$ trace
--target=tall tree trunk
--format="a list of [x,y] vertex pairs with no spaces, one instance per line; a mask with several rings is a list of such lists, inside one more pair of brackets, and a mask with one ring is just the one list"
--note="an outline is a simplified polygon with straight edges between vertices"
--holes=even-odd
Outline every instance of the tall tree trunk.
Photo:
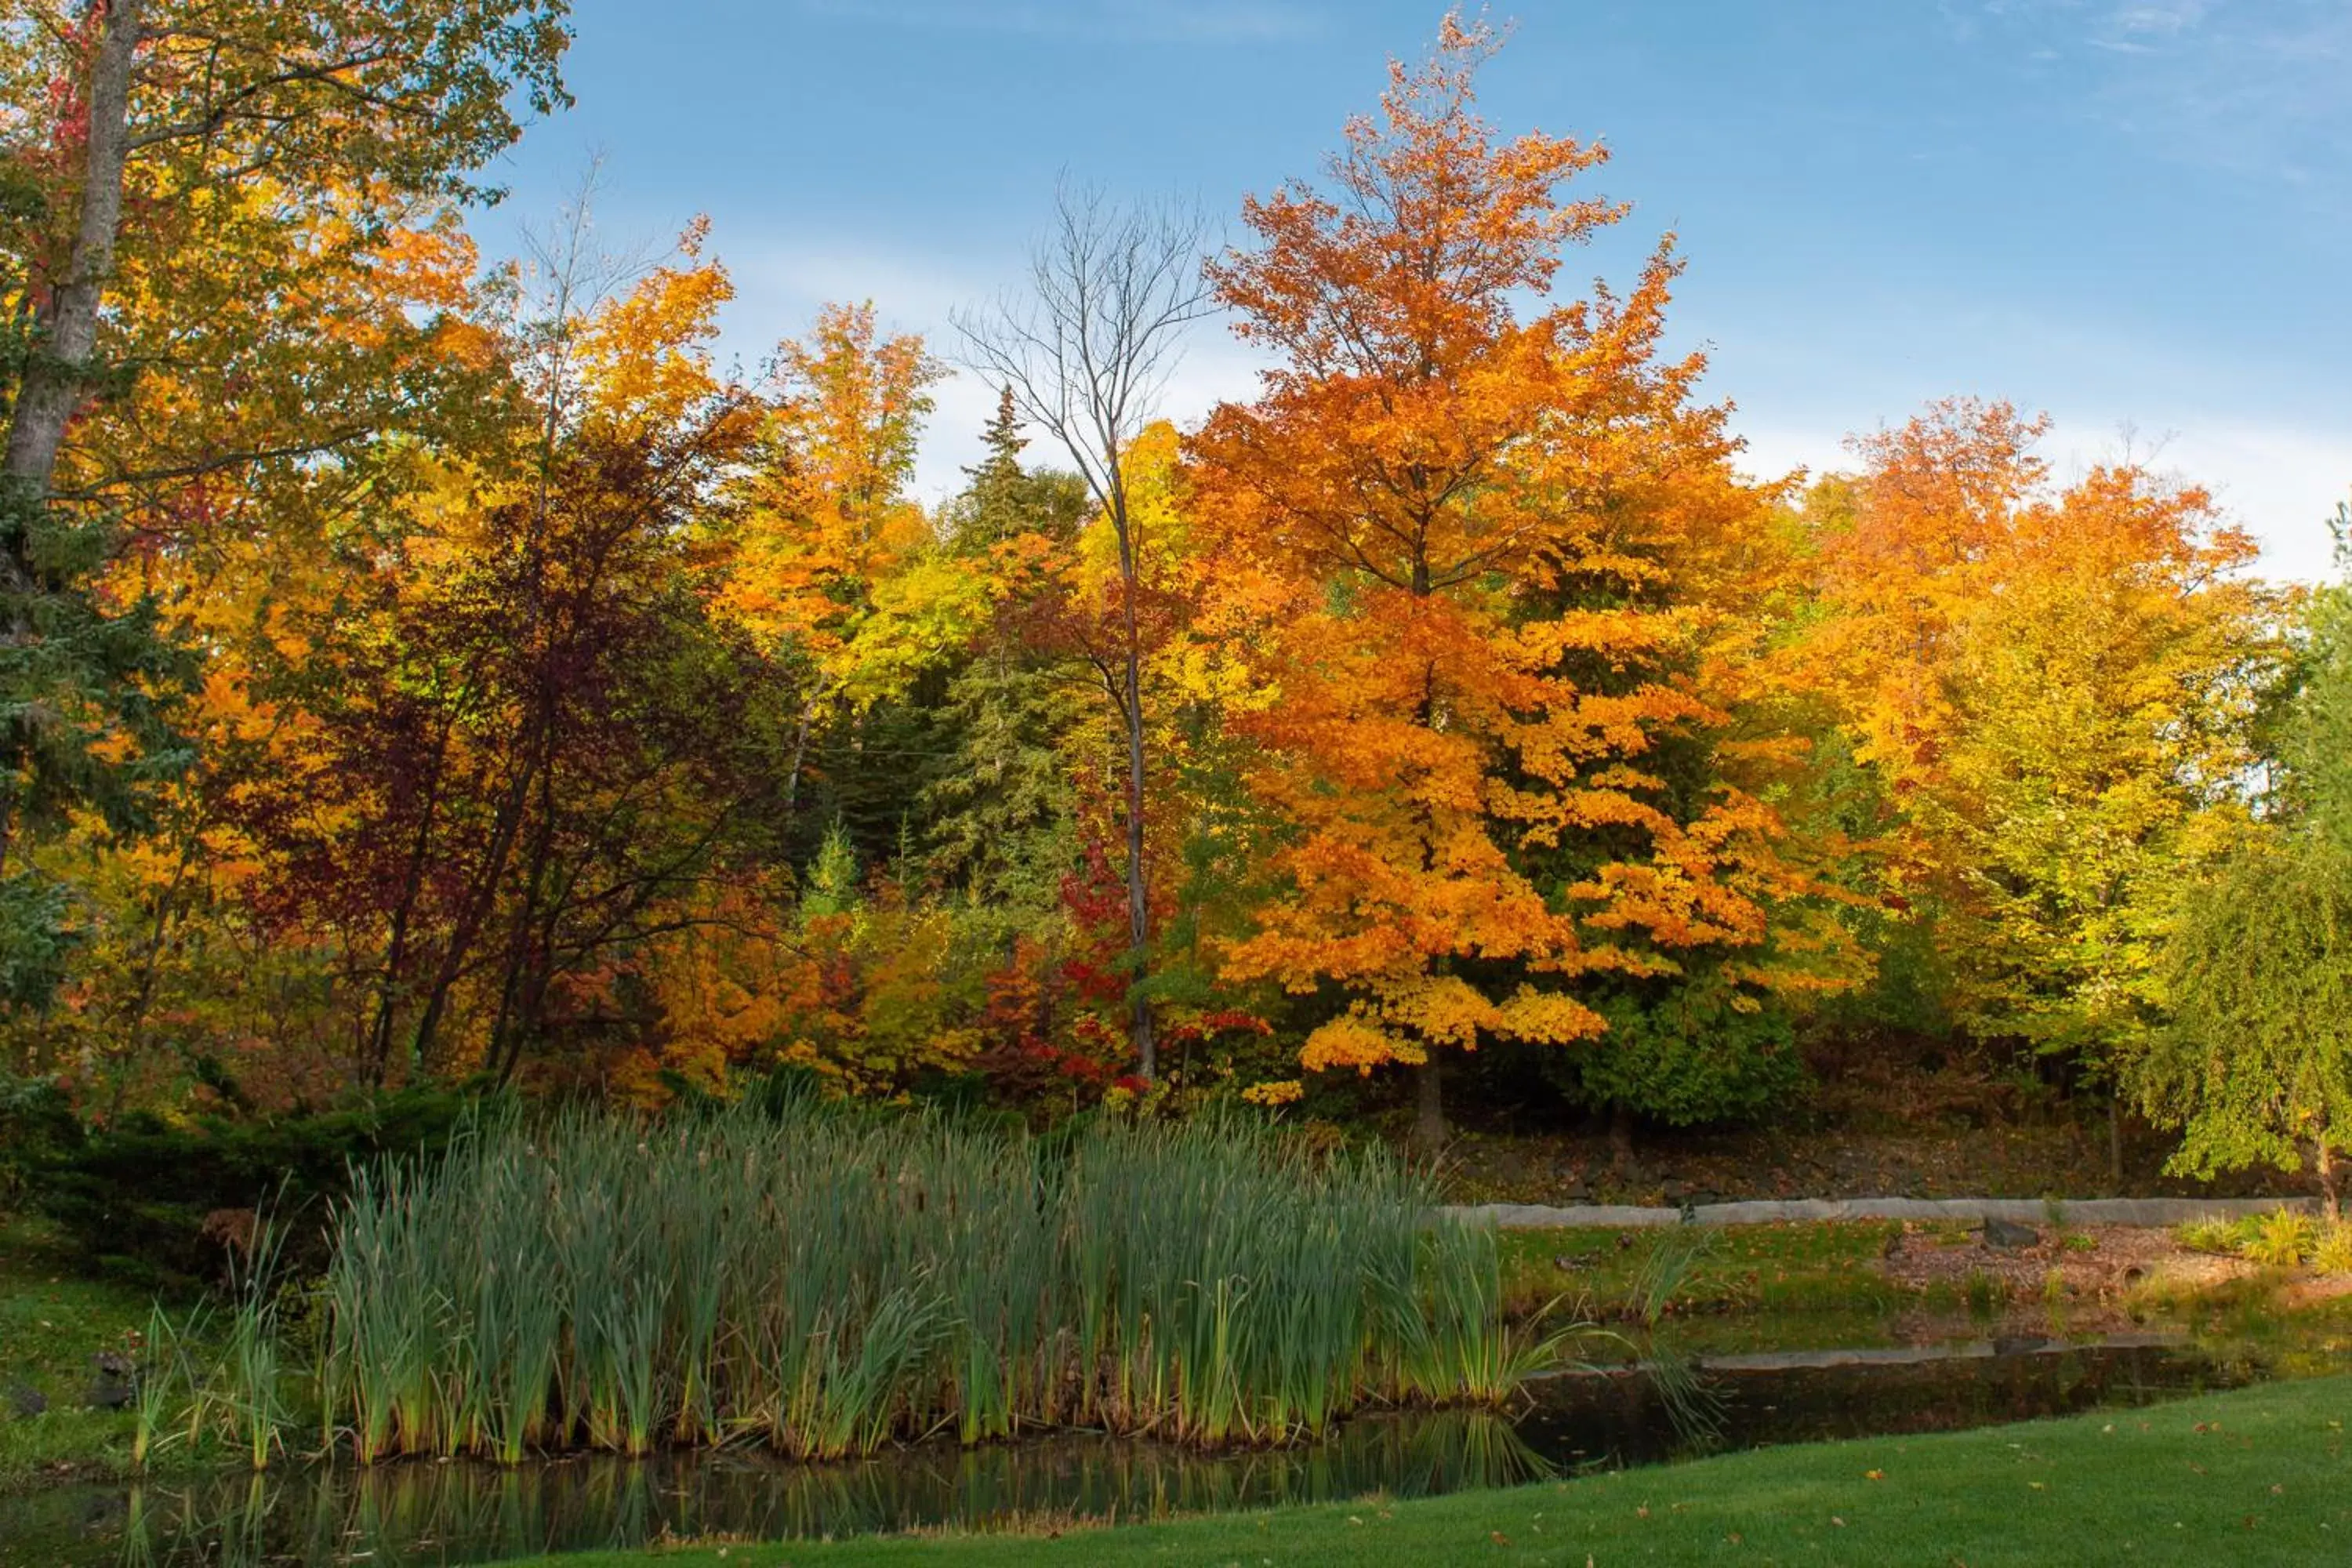
[[[1140,678],[1140,641],[1136,600],[1139,585],[1139,552],[1132,533],[1123,485],[1114,479],[1110,510],[1117,537],[1122,583],[1125,685],[1125,700],[1121,705],[1127,742],[1126,816],[1127,884],[1131,979],[1129,1029],[1139,1076],[1149,1082],[1157,1077],[1155,1021],[1145,986],[1150,977],[1150,915],[1148,873],[1145,861],[1146,739]],[[1118,453],[1109,456],[1110,472],[1117,474]]]
[[[16,599],[3,634],[12,642],[31,635],[30,598],[41,586],[32,554],[32,526],[46,505],[65,433],[94,378],[94,351],[103,291],[113,271],[129,147],[128,105],[144,0],[93,0],[100,22],[87,76],[83,190],[76,230],[62,275],[51,280],[47,300],[36,312],[30,353],[21,372],[0,463],[0,590]],[[0,870],[4,870],[16,826],[13,795],[0,790]]]
[[[128,104],[144,0],[94,0],[103,20],[92,55],[87,87],[87,122],[81,200],[77,227],[63,275],[53,282],[47,306],[37,316],[37,342],[22,374],[0,470],[28,504],[46,500],[67,428],[94,378],[93,354],[104,288],[112,275],[129,147]],[[23,537],[13,524],[6,568],[20,580],[12,585],[28,591],[33,584]]]
[[482,868],[453,926],[427,993],[410,1046],[412,1072],[421,1071],[431,1052],[455,986],[463,973],[474,943],[492,910],[508,860],[527,810],[530,788],[541,763],[536,737],[527,743],[525,760],[500,805]]
[[535,1024],[536,995],[543,992],[544,951],[538,951],[540,921],[555,829],[552,787],[553,763],[551,759],[540,771],[540,818],[530,854],[523,899],[514,916],[499,1002],[485,1061],[498,1084],[506,1084],[519,1061],[522,1040]]
[[1441,1149],[1446,1141],[1447,1130],[1442,1090],[1442,1068],[1438,1047],[1432,1046],[1427,1048],[1426,1059],[1415,1068],[1416,1112],[1414,1141],[1418,1146],[1433,1153]]
[[1139,656],[1135,646],[1131,609],[1127,668],[1129,694],[1127,709],[1129,763],[1126,791],[1128,803],[1126,835],[1131,972],[1130,1040],[1137,1054],[1139,1075],[1148,1081],[1157,1077],[1155,1022],[1144,985],[1149,977],[1149,891],[1144,855],[1146,840],[1144,812],[1146,757],[1139,690]]
[[365,1079],[373,1087],[382,1087],[388,1070],[415,910],[422,896],[446,761],[448,727],[445,725],[435,756],[432,773],[390,926],[374,1018],[371,1028],[363,1068]]

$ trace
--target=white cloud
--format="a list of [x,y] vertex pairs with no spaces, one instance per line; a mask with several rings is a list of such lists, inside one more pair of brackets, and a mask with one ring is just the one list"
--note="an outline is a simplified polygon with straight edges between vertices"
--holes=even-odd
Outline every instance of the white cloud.
[[2179,160],[2304,186],[2309,199],[2341,203],[2340,172],[2352,153],[2352,117],[2345,114],[2346,81],[2352,77],[2352,6],[2340,0],[1941,0],[1946,30],[1965,45],[2012,49],[2031,60],[2076,59],[2090,79],[2066,81],[2072,107]]
[[[2058,416],[2042,453],[2061,480],[2078,475],[2095,464],[2130,455],[2175,480],[2209,489],[2224,512],[2249,531],[2263,546],[2260,571],[2275,579],[2315,582],[2333,576],[2332,546],[2326,522],[2337,503],[2352,498],[2352,435],[2326,434],[2283,425],[2250,423],[2237,416],[2188,419],[2151,427],[2088,410]],[[1854,460],[1843,448],[1844,433],[1832,423],[1778,425],[1735,416],[1734,425],[1748,441],[1748,472],[1773,478],[1801,467],[1813,473],[1853,468]],[[1875,428],[1877,420],[1857,421],[1856,428]]]
[[[957,266],[943,267],[851,240],[819,247],[754,242],[719,246],[737,286],[738,298],[725,318],[721,352],[754,368],[767,360],[778,341],[803,331],[821,304],[873,300],[887,331],[918,332],[934,354],[952,364],[961,350],[952,318],[959,309],[983,307],[1024,276],[1025,258],[1017,253],[966,258]],[[914,490],[925,502],[939,503],[963,488],[962,468],[979,460],[981,432],[995,410],[996,389],[960,368],[933,390],[936,405],[918,461]],[[1234,341],[1220,321],[1197,323],[1166,385],[1157,412],[1184,426],[1195,423],[1221,400],[1253,396],[1263,360]],[[1030,458],[1042,465],[1059,461],[1033,434]]]
[[[2352,489],[2352,429],[2340,434],[2250,408],[2200,406],[2192,389],[2210,384],[2212,367],[2179,359],[2159,345],[2035,319],[1994,315],[1963,317],[1968,352],[1924,340],[1920,351],[1935,368],[1874,377],[1818,342],[1780,343],[1740,333],[1735,367],[1718,353],[1719,390],[1748,393],[1733,425],[1748,441],[1748,471],[1772,477],[1800,467],[1817,472],[1850,466],[1844,436],[1911,413],[1915,382],[1966,388],[2004,365],[2024,384],[2060,380],[2066,363],[2121,367],[2107,387],[2052,400],[2055,426],[2045,453],[2062,478],[2129,448],[2186,481],[2202,485],[2264,545],[2263,570],[2278,577],[2318,581],[2332,571],[2326,520]],[[889,330],[919,332],[939,356],[952,361],[959,348],[950,316],[959,307],[982,306],[1023,277],[1025,260],[1016,248],[942,264],[848,237],[818,247],[754,239],[719,247],[738,283],[739,300],[727,319],[724,350],[751,365],[763,362],[782,337],[802,331],[821,303],[873,299]],[[1212,320],[1195,327],[1159,410],[1182,426],[1193,425],[1219,401],[1254,396],[1265,359]],[[965,372],[936,388],[937,406],[919,459],[915,491],[926,502],[941,502],[963,486],[962,468],[979,458],[981,431],[994,410],[995,389]],[[1805,389],[1841,386],[1842,399],[1826,403]],[[1032,458],[1052,463],[1053,454],[1033,443]]]

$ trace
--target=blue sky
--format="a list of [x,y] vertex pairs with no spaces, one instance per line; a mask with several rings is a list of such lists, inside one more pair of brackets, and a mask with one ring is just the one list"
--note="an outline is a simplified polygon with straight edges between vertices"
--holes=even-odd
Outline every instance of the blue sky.
[[[1519,0],[1513,41],[1484,79],[1482,108],[1498,126],[1603,138],[1615,154],[1592,188],[1635,204],[1622,234],[1570,266],[1622,279],[1660,230],[1675,228],[1689,263],[1675,319],[1682,342],[1710,352],[1709,395],[1733,400],[1757,471],[1837,465],[1843,439],[1952,392],[2009,397],[2059,420],[2050,454],[2063,473],[2127,448],[2217,490],[2264,542],[2266,570],[2308,578],[2327,571],[2326,518],[2352,481],[2352,2],[2314,0]],[[1183,192],[1222,216],[1287,176],[1311,174],[1348,114],[1373,107],[1387,57],[1423,50],[1444,7],[1414,0],[575,0],[574,110],[532,128],[502,175],[514,195],[482,227],[496,248],[522,219],[548,216],[601,151],[600,230],[616,241],[661,239],[704,213],[741,296],[728,321],[729,349],[751,363],[826,300],[873,297],[887,321],[951,348],[946,313],[1012,283],[1062,173],[1127,193]],[[1170,395],[1179,418],[1251,389],[1252,362],[1214,326],[1202,331]],[[946,387],[919,480],[929,496],[951,488],[992,400],[983,387]]]

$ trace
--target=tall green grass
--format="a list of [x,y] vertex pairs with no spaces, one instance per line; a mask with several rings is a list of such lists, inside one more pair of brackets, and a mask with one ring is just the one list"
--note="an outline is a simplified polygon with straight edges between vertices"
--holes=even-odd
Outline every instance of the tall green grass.
[[319,1384],[327,1425],[364,1462],[404,1455],[472,1455],[512,1462],[533,1451],[586,1448],[637,1455],[662,1445],[757,1440],[793,1458],[835,1458],[940,1433],[970,1444],[1068,1426],[1211,1446],[1312,1436],[1368,1403],[1494,1403],[1554,1354],[1554,1344],[1506,1325],[1495,1236],[1439,1217],[1426,1180],[1379,1152],[1312,1154],[1244,1124],[1101,1125],[1050,1141],[918,1117],[880,1118],[801,1103],[646,1124],[587,1112],[481,1125],[438,1157],[363,1172],[338,1220]]

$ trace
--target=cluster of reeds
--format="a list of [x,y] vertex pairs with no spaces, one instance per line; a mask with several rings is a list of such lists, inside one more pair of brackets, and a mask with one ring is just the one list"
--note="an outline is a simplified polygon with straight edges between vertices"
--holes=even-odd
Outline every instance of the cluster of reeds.
[[250,1246],[232,1257],[231,1289],[225,1301],[205,1303],[180,1316],[170,1314],[159,1304],[152,1308],[132,1390],[131,1468],[142,1471],[160,1449],[176,1443],[194,1449],[208,1440],[244,1456],[255,1471],[264,1470],[284,1446],[284,1435],[292,1417],[277,1264],[281,1231],[265,1222],[257,1228]]
[[1054,1141],[919,1117],[880,1118],[805,1104],[644,1124],[586,1113],[483,1126],[437,1159],[365,1172],[338,1223],[320,1389],[328,1436],[347,1434],[357,1458],[475,1455],[512,1462],[530,1452],[582,1447],[639,1455],[661,1445],[759,1440],[793,1458],[868,1454],[888,1440],[950,1432],[968,1443],[1066,1426],[1216,1446],[1314,1434],[1366,1403],[1481,1403],[1506,1397],[1554,1348],[1505,1324],[1493,1234],[1439,1217],[1424,1179],[1378,1152],[1310,1153],[1245,1125],[1101,1125]]

